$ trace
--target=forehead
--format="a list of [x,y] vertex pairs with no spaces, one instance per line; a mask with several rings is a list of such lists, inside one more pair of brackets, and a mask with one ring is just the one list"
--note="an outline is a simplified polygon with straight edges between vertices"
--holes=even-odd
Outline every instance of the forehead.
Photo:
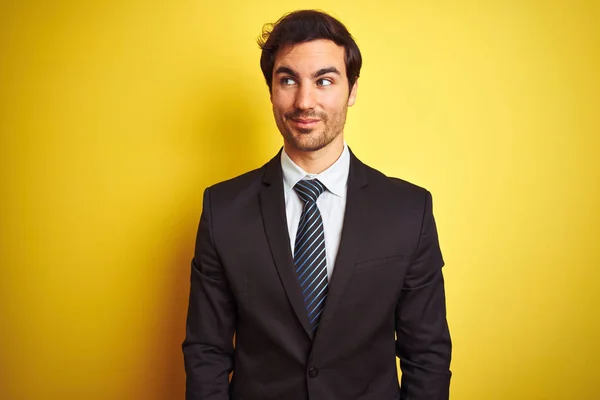
[[309,74],[323,68],[332,67],[336,67],[345,76],[345,52],[344,47],[338,45],[330,40],[319,39],[308,42],[285,46],[278,51],[275,58],[274,71],[280,66],[286,66],[302,74],[304,73]]

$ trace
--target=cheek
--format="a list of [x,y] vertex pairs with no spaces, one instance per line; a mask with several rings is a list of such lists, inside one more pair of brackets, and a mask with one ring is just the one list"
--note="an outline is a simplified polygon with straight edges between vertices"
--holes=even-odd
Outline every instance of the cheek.
[[272,96],[271,100],[274,112],[283,113],[287,111],[290,107],[293,104],[288,97],[289,96],[285,96],[278,94]]
[[323,97],[321,103],[322,106],[325,111],[330,114],[336,114],[342,111],[347,105],[347,97],[344,97],[338,94],[334,95],[331,95]]

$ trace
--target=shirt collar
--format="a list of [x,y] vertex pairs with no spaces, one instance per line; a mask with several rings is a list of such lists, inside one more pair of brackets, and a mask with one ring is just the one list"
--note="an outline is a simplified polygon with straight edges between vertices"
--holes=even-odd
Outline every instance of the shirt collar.
[[281,156],[281,163],[283,175],[284,192],[286,193],[291,190],[295,186],[297,182],[303,179],[317,179],[324,184],[327,190],[336,196],[345,198],[350,165],[350,158],[348,146],[345,142],[342,153],[336,162],[328,168],[319,174],[309,174],[291,160],[283,148]]

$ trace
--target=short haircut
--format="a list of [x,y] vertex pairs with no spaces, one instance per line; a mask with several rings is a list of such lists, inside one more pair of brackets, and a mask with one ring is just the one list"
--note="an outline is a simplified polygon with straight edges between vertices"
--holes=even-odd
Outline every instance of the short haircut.
[[338,20],[323,12],[315,10],[298,10],[285,15],[275,23],[264,25],[262,33],[257,42],[262,50],[260,65],[270,92],[272,91],[272,76],[276,55],[278,50],[288,45],[294,45],[320,39],[330,40],[340,46],[344,47],[346,72],[350,91],[359,76],[362,63],[360,50],[346,27]]

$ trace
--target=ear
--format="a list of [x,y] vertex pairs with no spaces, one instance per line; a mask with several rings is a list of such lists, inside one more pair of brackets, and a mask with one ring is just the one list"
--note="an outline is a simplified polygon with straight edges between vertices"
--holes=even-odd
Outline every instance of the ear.
[[358,79],[357,79],[352,87],[351,91],[350,92],[347,105],[350,107],[351,106],[355,104],[356,99],[358,84]]

